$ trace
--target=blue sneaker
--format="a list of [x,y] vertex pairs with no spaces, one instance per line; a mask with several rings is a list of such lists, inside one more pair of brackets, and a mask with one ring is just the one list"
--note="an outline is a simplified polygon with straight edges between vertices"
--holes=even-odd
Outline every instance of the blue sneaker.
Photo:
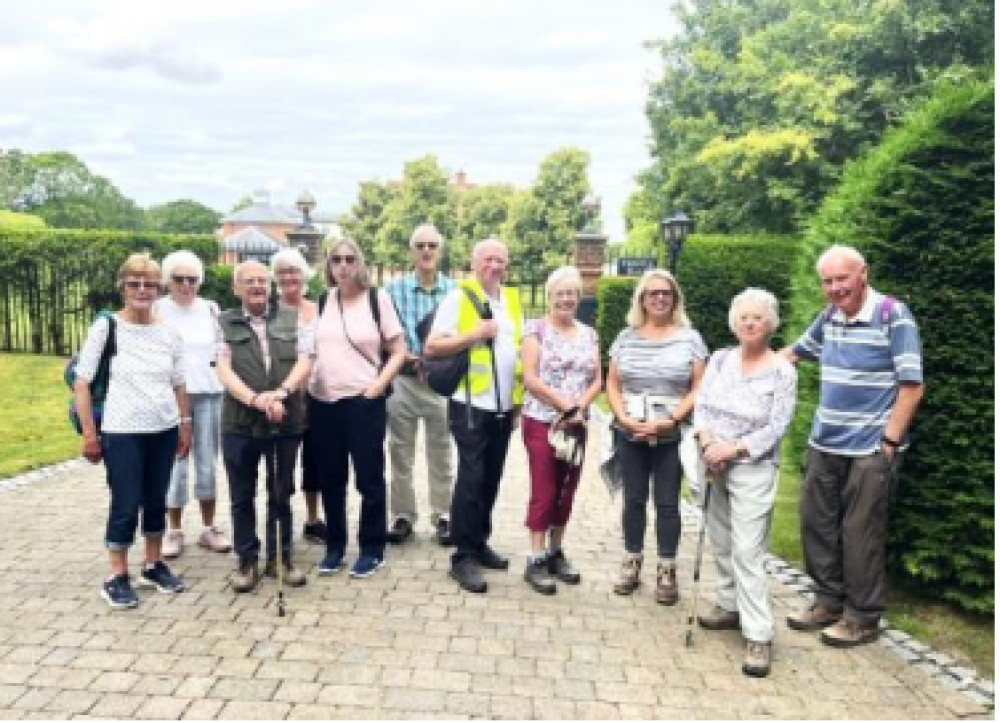
[[384,559],[373,555],[361,554],[349,572],[351,578],[364,578],[373,574],[385,564]]
[[133,608],[138,605],[138,599],[131,585],[129,576],[126,572],[113,577],[104,583],[101,590],[101,595],[112,609],[124,609]]
[[157,562],[150,568],[144,568],[140,575],[140,584],[144,587],[153,587],[162,593],[175,593],[183,591],[186,588],[182,578],[172,573],[162,560]]
[[337,552],[327,552],[323,559],[319,563],[317,571],[319,575],[323,576],[332,575],[341,569],[344,565],[344,559],[345,555],[343,551]]

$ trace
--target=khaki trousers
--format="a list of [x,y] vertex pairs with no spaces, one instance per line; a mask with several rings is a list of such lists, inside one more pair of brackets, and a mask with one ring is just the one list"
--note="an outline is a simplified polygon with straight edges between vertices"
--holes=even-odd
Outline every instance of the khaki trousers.
[[388,424],[391,473],[390,496],[390,520],[405,518],[413,525],[418,517],[413,475],[417,433],[420,420],[424,421],[425,453],[431,521],[433,525],[441,517],[447,517],[450,509],[452,484],[455,476],[454,450],[448,423],[448,400],[440,396],[414,377],[400,375],[393,380],[393,392],[388,401]]

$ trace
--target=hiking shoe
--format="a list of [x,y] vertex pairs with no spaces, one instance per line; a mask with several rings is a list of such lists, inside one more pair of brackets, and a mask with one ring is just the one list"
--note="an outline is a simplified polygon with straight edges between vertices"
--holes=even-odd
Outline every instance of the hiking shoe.
[[817,602],[813,602],[808,606],[788,615],[786,621],[789,628],[799,631],[813,631],[825,628],[839,621],[842,617],[842,609],[832,608]]
[[676,577],[676,565],[672,562],[664,562],[660,561],[657,566],[657,581],[654,595],[657,603],[665,605],[673,605],[677,603],[679,599],[679,592]]
[[842,617],[838,622],[824,629],[820,636],[821,641],[830,646],[838,648],[849,648],[877,641],[880,633],[878,623],[862,623]]
[[487,584],[483,577],[478,564],[473,558],[467,557],[463,557],[457,561],[453,561],[448,575],[453,578],[459,584],[461,588],[469,592],[479,594],[487,592]]
[[574,585],[580,583],[581,579],[581,575],[572,565],[566,557],[561,549],[551,553],[547,558],[548,573],[563,583]]
[[700,627],[709,630],[740,630],[740,618],[738,612],[725,610],[717,604],[707,615],[698,615],[697,619]]
[[241,562],[238,569],[231,579],[233,590],[237,593],[245,593],[253,591],[260,582],[260,575],[256,559],[242,562]]
[[156,562],[151,568],[144,568],[140,575],[140,584],[145,587],[155,587],[160,593],[176,593],[185,590],[185,585],[182,579],[171,572],[165,563],[161,560]]
[[111,578],[103,583],[101,591],[101,595],[111,609],[124,609],[133,608],[138,605],[138,599],[131,585],[130,578],[127,573],[122,573]]
[[401,545],[413,536],[413,527],[409,520],[402,518],[397,518],[388,531],[386,535],[386,539],[390,544],[397,545]]
[[327,540],[327,528],[325,522],[321,520],[312,523],[306,522],[303,526],[303,539],[309,543],[325,545]]
[[613,586],[613,591],[619,595],[630,595],[640,586],[640,575],[643,558],[641,554],[637,554],[627,553],[623,559],[619,576]]
[[745,655],[742,670],[745,675],[758,678],[765,677],[769,674],[771,663],[771,644],[768,642],[760,642],[749,640],[745,640]]
[[[305,585],[307,580],[306,576],[302,571],[295,567],[293,563],[286,561],[283,565],[283,572],[282,577],[283,583],[293,587],[300,587]],[[277,578],[277,567],[275,559],[271,559],[266,562],[263,575],[269,578]]]
[[200,535],[197,543],[199,547],[215,552],[224,553],[229,552],[232,546],[227,537],[219,530],[213,526],[204,529]]
[[358,579],[369,577],[373,574],[385,564],[384,559],[373,555],[361,554],[352,567],[349,573],[350,577]]
[[318,565],[317,571],[320,576],[325,576],[333,574],[340,570],[344,565],[345,552],[341,551],[328,552],[328,551]]
[[476,560],[482,568],[492,570],[507,570],[509,566],[509,559],[499,554],[487,545],[476,556]]
[[435,537],[438,544],[444,547],[450,546],[452,544],[450,524],[448,517],[440,517],[437,521],[435,527]]
[[549,595],[555,594],[557,590],[556,585],[550,575],[547,563],[544,559],[534,561],[529,558],[525,569],[524,578],[531,588],[540,594]]
[[169,559],[174,559],[180,556],[183,548],[184,538],[183,531],[179,529],[168,529],[162,538],[161,547],[161,553],[164,558]]

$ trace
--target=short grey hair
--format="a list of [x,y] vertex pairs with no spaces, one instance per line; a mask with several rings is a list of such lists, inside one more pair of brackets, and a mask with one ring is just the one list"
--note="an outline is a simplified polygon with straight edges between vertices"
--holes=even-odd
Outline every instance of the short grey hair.
[[555,269],[549,276],[545,283],[545,290],[546,298],[549,299],[555,287],[561,284],[568,284],[577,292],[578,298],[582,293],[583,285],[581,277],[577,267],[565,265]]
[[490,237],[479,241],[472,247],[471,258],[474,261],[480,254],[484,248],[490,245],[497,245],[503,248],[505,252],[509,253],[507,246],[504,242],[494,237]]
[[439,248],[444,246],[444,238],[434,224],[429,222],[421,224],[416,227],[411,235],[409,242],[409,246],[412,250],[418,241],[422,239],[434,241],[438,243]]
[[855,262],[861,266],[865,266],[866,262],[863,255],[854,247],[846,245],[837,244],[826,249],[816,262],[815,270],[819,273],[823,265],[834,258],[838,257],[842,257]]
[[281,249],[272,256],[270,262],[270,267],[273,274],[277,274],[279,266],[289,266],[298,269],[302,274],[303,280],[307,282],[311,279],[315,272],[305,259],[298,249],[289,247]]
[[773,334],[780,323],[779,308],[778,302],[774,294],[764,289],[753,287],[749,287],[735,296],[731,303],[728,316],[729,328],[735,335],[739,314],[743,308],[750,306],[760,308],[764,313],[765,319],[769,327],[768,334]]
[[170,281],[174,271],[178,267],[185,266],[194,268],[200,285],[204,280],[204,268],[201,259],[195,254],[188,250],[179,250],[170,253],[163,260],[161,265],[162,273],[162,284],[167,285]]
[[256,259],[248,259],[234,266],[233,275],[233,280],[234,282],[242,278],[242,272],[246,267],[256,265],[262,267],[267,274],[269,281],[273,281],[273,275],[267,265]]

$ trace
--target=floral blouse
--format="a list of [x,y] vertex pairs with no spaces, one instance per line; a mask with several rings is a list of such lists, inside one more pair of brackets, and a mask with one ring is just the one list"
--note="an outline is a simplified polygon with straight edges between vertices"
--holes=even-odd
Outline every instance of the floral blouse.
[[777,464],[778,445],[791,420],[795,405],[797,378],[795,368],[782,357],[774,366],[744,376],[742,372],[741,355],[738,347],[716,351],[708,362],[701,384],[694,412],[694,427],[698,430],[707,430],[721,440],[733,442],[741,438],[748,451],[748,457],[737,462]]
[[[597,354],[597,335],[594,329],[578,321],[574,322],[576,326],[575,340],[558,332],[545,318],[528,320],[525,327],[525,335],[534,335],[539,342],[538,376],[545,385],[572,399],[578,399],[591,384],[597,372],[596,362]],[[552,407],[533,396],[530,392],[526,390],[522,413],[526,416],[548,424],[558,418],[558,412]]]

